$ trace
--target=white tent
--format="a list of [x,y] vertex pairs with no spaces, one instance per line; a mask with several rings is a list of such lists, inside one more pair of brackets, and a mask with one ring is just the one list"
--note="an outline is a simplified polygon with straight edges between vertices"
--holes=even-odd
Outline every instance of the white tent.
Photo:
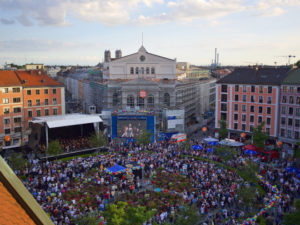
[[207,142],[218,142],[218,139],[209,137],[208,138],[204,138],[204,141]]
[[244,144],[240,142],[238,142],[232,139],[227,139],[227,138],[219,142],[220,145],[224,145],[232,147],[239,147],[244,146]]

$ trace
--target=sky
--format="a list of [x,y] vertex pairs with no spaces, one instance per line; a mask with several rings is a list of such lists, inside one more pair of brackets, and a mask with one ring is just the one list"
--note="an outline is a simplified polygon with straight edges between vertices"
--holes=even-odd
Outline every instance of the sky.
[[288,55],[297,56],[290,61],[294,62],[300,59],[300,0],[0,0],[0,65],[7,63],[23,64],[28,63],[43,63],[47,65],[95,65],[103,60],[105,50],[111,50],[113,57],[116,49],[122,49],[123,56],[137,52],[142,43],[142,32],[143,34],[143,44],[148,52],[170,58],[198,65],[209,65],[214,57],[214,49],[217,48],[221,65],[241,65],[258,64],[279,65],[288,63]]

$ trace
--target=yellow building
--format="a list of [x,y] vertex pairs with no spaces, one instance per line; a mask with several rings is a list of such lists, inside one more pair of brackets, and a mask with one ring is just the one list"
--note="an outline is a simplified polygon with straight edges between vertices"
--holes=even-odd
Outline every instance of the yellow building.
[[42,69],[43,71],[44,67],[44,64],[26,64],[25,67],[26,70],[41,70]]

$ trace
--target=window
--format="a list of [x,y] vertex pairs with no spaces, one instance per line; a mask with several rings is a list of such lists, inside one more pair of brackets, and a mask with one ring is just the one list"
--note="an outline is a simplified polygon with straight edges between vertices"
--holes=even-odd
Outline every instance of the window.
[[[144,108],[145,103],[144,98],[138,97],[137,102],[137,103],[140,108]],[[168,104],[167,106],[169,106]]]
[[17,103],[21,102],[21,98],[19,97],[15,98],[13,98],[13,103]]
[[36,101],[36,106],[40,106],[40,100],[38,98]]
[[223,92],[227,93],[227,85],[221,85],[221,92]]
[[39,95],[40,94],[40,90],[38,89],[36,89],[35,93],[36,91],[36,95]]
[[20,92],[20,88],[13,88],[12,91],[13,89],[13,93],[19,93]]
[[299,106],[300,102],[300,97],[297,97],[296,100],[296,104],[298,104]]
[[52,101],[53,105],[56,105],[57,103],[57,99],[55,98],[54,97]]
[[251,96],[251,102],[255,102],[255,96]]
[[280,134],[282,137],[285,137],[285,129],[281,129]]
[[245,85],[243,85],[243,92],[246,92],[247,90],[247,86]]
[[246,122],[246,114],[243,114],[242,117],[242,121],[245,122]]
[[27,95],[31,95],[31,90],[27,90]]
[[14,119],[14,123],[20,123],[21,121],[21,117],[15,117]]
[[298,128],[300,127],[300,120],[299,119],[295,119],[295,127]]
[[300,108],[296,108],[296,116],[300,116]]
[[300,93],[300,87],[297,87],[297,93]]
[[286,114],[286,107],[284,106],[282,106],[281,112],[282,114]]
[[221,101],[223,102],[227,102],[227,94],[221,94]]
[[4,124],[7,124],[5,125],[10,124],[10,119],[9,118],[5,118],[4,120]]
[[14,110],[14,113],[20,113],[21,111],[21,107],[16,107],[12,110]]
[[255,112],[255,106],[250,106],[250,112]]
[[27,103],[28,106],[32,106],[32,100],[28,100]]
[[247,100],[247,96],[245,95],[243,95],[243,102],[246,102]]
[[[164,105],[169,106],[170,106],[170,97],[169,93],[165,93],[164,96],[163,100],[164,98]],[[226,96],[226,101],[227,99],[227,94]]]
[[288,126],[292,126],[293,124],[293,119],[292,118],[288,118]]
[[44,103],[45,105],[49,105],[49,100],[47,99],[46,98]]
[[235,95],[235,101],[239,101],[239,95]]
[[268,104],[272,104],[272,97],[268,96],[267,98],[267,102]]
[[221,111],[227,111],[227,103],[221,103]]
[[9,98],[3,98],[3,104],[8,104],[9,102]]
[[132,67],[130,67],[130,74],[134,74],[134,68]]
[[7,88],[3,88],[2,91],[2,93],[8,93],[9,89]]
[[[112,101],[113,106],[117,106],[119,102],[118,98],[118,94],[116,93],[114,93],[113,96],[113,103]],[[57,99],[53,99],[53,103],[54,105],[54,100],[55,100]]]
[[141,67],[141,74],[144,74],[144,67]]
[[147,98],[147,106],[151,108],[154,107],[154,96],[153,95],[149,95]]
[[153,66],[151,69],[151,74],[155,74],[155,68]]
[[255,86],[252,85],[251,88],[251,92],[254,93],[255,93]]
[[262,122],[262,116],[258,116],[258,124],[261,124]]
[[150,72],[150,68],[148,67],[146,67],[146,74],[149,74]]
[[10,134],[10,129],[4,129],[4,133],[6,134]]
[[288,138],[291,138],[291,130],[288,130],[287,135]]
[[127,106],[131,108],[135,107],[134,106],[134,97],[132,95],[128,95],[127,98]]
[[238,104],[234,104],[234,111],[238,111],[239,105]]
[[234,114],[234,120],[238,120],[238,114]]
[[245,112],[246,112],[246,105],[242,105],[242,111]]
[[49,109],[45,109],[44,112],[45,116],[48,116],[49,114]]
[[268,125],[271,125],[271,118],[268,117],[266,121],[267,126]]
[[30,111],[32,110],[28,111],[28,117],[31,118],[32,116],[32,111]]
[[39,117],[41,116],[41,110],[37,109],[39,110],[36,110],[36,116]]
[[269,94],[272,93],[272,86],[268,86],[268,92]]
[[9,114],[10,113],[10,109],[8,108],[4,108],[4,114]]
[[258,113],[263,113],[263,108],[264,107],[260,106],[258,108]]
[[221,113],[221,120],[222,120],[226,121],[227,119],[227,113]]
[[56,94],[57,93],[57,89],[55,88],[56,89],[52,89],[52,94]]
[[282,103],[286,103],[286,96],[282,96]]
[[242,124],[242,130],[245,131],[246,129],[246,124]]
[[58,110],[57,109],[53,109],[53,115],[57,115],[58,114]]
[[281,117],[281,124],[284,125],[286,124],[286,118],[285,117]]
[[283,86],[283,92],[287,92],[287,86]]
[[292,104],[294,103],[294,99],[293,96],[290,96],[289,99],[289,103]]
[[250,125],[250,132],[253,132],[254,128],[254,126],[252,125]]
[[269,135],[270,135],[270,128],[266,128],[266,134]]
[[44,89],[44,94],[48,94],[48,89]]
[[237,130],[238,128],[238,123],[234,123],[234,129]]
[[250,115],[250,122],[253,123],[254,121],[254,115]]
[[135,69],[135,73],[138,74],[139,74],[139,68],[137,66]]
[[21,127],[15,127],[14,130],[15,133],[20,132],[21,132],[22,128],[21,130]]
[[299,132],[297,131],[295,131],[295,136],[294,137],[295,139],[299,139]]
[[293,115],[293,108],[291,107],[289,107],[289,115]]
[[239,92],[239,85],[235,85],[235,91],[238,92]]
[[259,96],[259,103],[263,103],[263,96]]
[[267,114],[271,114],[271,107],[267,107]]
[[289,90],[289,92],[293,93],[294,91],[294,87],[290,87]]
[[259,86],[259,93],[263,93],[263,86]]

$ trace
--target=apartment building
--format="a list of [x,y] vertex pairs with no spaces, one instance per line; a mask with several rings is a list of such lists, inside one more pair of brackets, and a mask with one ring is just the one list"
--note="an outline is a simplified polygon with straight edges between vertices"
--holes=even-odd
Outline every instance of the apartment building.
[[58,115],[65,114],[65,106],[64,85],[45,75],[42,71],[38,70],[27,71],[23,70],[19,70],[17,71],[0,71],[0,84],[2,91],[0,95],[1,101],[1,106],[0,111],[3,118],[3,125],[0,123],[0,145],[4,146],[4,148],[17,147],[26,144],[31,131],[30,128],[30,123],[33,117]]
[[246,133],[246,134],[251,137],[253,128],[265,121],[264,131],[272,138],[276,138],[278,135],[278,124],[280,101],[280,85],[290,69],[289,67],[269,67],[267,68],[238,68],[231,73],[217,82],[216,89],[216,104],[215,113],[216,117],[215,124],[216,129],[220,127],[219,122],[221,120],[226,120],[229,132],[229,136],[234,137],[239,137],[242,132]]

